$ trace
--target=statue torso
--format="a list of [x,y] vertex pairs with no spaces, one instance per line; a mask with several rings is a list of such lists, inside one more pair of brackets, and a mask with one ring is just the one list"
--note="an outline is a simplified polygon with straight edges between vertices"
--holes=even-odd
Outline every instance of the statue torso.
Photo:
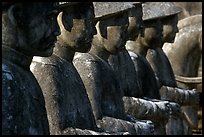
[[[107,116],[124,119],[124,108],[122,100],[123,93],[122,93],[121,89],[114,72],[113,71],[109,64],[100,58],[94,55],[87,53],[79,53],[80,56],[78,56],[74,59],[74,63],[78,71],[82,73],[82,69],[85,74],[84,76],[80,73],[81,76],[84,83],[87,83],[86,80],[88,76],[92,77],[93,81],[89,81],[89,84],[86,84],[85,85],[86,89],[88,93],[90,101],[91,100],[93,100],[94,96],[98,96],[102,100],[98,100],[95,102],[91,102],[97,104],[98,101],[100,105],[101,102],[101,106],[97,106],[98,109],[101,109],[101,112],[103,116]],[[94,90],[90,89],[89,85],[90,84],[93,84],[96,83],[95,85],[96,85]],[[87,77],[86,76],[87,73]]]
[[142,96],[142,92],[138,84],[137,74],[135,70],[134,63],[133,63],[129,54],[127,50],[123,50],[116,55],[111,55],[109,58],[109,62],[111,66],[114,70],[116,72],[116,76],[118,76],[119,81],[122,86],[122,90],[123,90],[125,96],[140,97]]
[[146,58],[136,53],[129,51],[128,51],[134,64],[135,68],[138,78],[138,83],[143,92],[143,96],[151,98],[158,99],[160,98],[158,85],[157,82],[155,75],[150,65],[146,59]]
[[38,61],[34,59],[31,66],[34,67],[32,70],[42,88],[46,103],[46,109],[47,107],[49,117],[53,117],[49,120],[50,124],[50,127],[56,130],[55,127],[60,128],[59,130],[62,130],[68,127],[76,127],[84,129],[84,128],[89,129],[95,129],[96,126],[92,110],[85,88],[79,75],[72,63],[66,61],[54,55],[50,57],[46,58],[39,58],[42,60]]
[[170,63],[167,57],[161,48],[155,48],[157,49],[152,49],[148,50],[148,52],[146,57],[152,68],[158,77],[161,84],[160,86],[164,85],[174,87],[176,87],[176,83],[173,71]]
[[30,71],[23,68],[11,62],[6,59],[3,59],[2,62],[2,118],[2,129],[4,134],[27,134],[42,135],[49,134],[49,129],[46,112],[44,98],[40,87],[32,73]]

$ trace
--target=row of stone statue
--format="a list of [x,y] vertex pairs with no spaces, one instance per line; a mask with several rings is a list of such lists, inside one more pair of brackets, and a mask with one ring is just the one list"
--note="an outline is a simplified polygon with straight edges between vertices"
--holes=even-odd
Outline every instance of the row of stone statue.
[[[57,3],[53,2],[45,3],[15,3],[4,2],[2,13],[2,134],[37,135],[44,135],[48,134],[59,135],[132,135],[160,135],[191,134],[192,128],[196,127],[194,118],[197,116],[186,115],[185,110],[182,106],[198,106],[198,95],[195,89],[189,90],[178,88],[172,69],[162,49],[164,42],[173,42],[178,29],[177,26],[178,20],[177,16],[182,10],[169,2],[85,2],[63,2]],[[165,58],[166,62],[159,61],[161,58]],[[169,64],[165,68],[160,64]]]

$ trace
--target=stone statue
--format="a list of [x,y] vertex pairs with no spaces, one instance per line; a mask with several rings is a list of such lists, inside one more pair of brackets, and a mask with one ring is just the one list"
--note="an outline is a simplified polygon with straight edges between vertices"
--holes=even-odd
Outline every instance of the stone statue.
[[53,51],[53,46],[56,40],[56,36],[60,34],[60,30],[58,24],[57,25],[58,4],[53,2],[47,3],[12,3],[7,2],[3,3],[2,22],[2,135],[49,135],[49,128],[44,98],[40,87],[36,79],[32,73],[29,68],[32,60],[33,56],[44,56],[46,57],[51,55]]
[[[57,37],[57,41],[55,45],[54,51],[52,56],[46,58],[44,57],[34,57],[31,65],[31,69],[37,79],[39,83],[42,88],[45,99],[45,101],[50,129],[50,134],[54,135],[67,134],[101,134],[96,131],[103,131],[97,128],[90,102],[87,95],[84,85],[77,71],[72,62],[75,52],[86,52],[90,50],[91,46],[91,42],[94,34],[96,34],[96,30],[94,24],[94,8],[92,2],[83,4],[79,2],[74,3],[70,2],[60,2],[60,9],[63,11],[59,13],[58,18],[58,23],[62,34]],[[91,130],[88,132],[83,129]]]
[[[189,78],[198,76],[199,63],[200,63],[202,52],[202,15],[196,15],[180,20],[178,23],[179,32],[176,34],[175,41],[172,43],[164,43],[164,45],[162,48],[168,58],[175,75]],[[187,83],[191,83],[189,84],[184,84],[187,79],[184,82],[184,83],[177,81],[177,85],[180,87],[190,89],[196,88],[196,82],[194,85],[193,79]],[[196,81],[200,82],[197,80],[196,80]]]
[[181,20],[188,17],[200,14],[202,14],[202,2],[197,2],[193,1],[195,2],[173,2],[175,6],[182,8],[182,12],[179,14],[178,15],[178,19]]
[[[173,70],[172,69],[169,61],[162,49],[164,42],[173,42],[176,34],[178,31],[177,25],[178,21],[178,16],[177,16],[182,10],[174,5],[173,3],[169,2],[162,2],[160,3],[156,3],[157,6],[154,7],[157,7],[161,5],[162,5],[160,9],[163,14],[164,14],[162,19],[161,20],[161,21],[163,25],[163,39],[161,44],[155,44],[158,46],[151,49],[149,49],[146,57],[154,71],[158,81],[160,90],[161,98],[164,100],[172,101],[178,103],[180,104],[178,105],[184,105],[179,102],[176,102],[175,98],[178,98],[174,96],[177,96],[181,98],[179,99],[183,99],[182,102],[186,100],[185,96],[193,95],[193,96],[197,96],[196,92],[195,91],[191,91],[190,90],[191,94],[189,94],[189,90],[187,91],[183,90],[183,92],[180,92],[182,89],[177,88]],[[185,128],[182,132],[179,128],[174,128],[179,125],[182,125],[177,123],[176,121],[177,124],[171,124],[173,123],[173,119],[171,119],[167,125],[167,134],[185,134]],[[175,90],[173,97],[175,99],[169,99],[168,97],[166,98],[167,93],[164,92],[171,92],[173,87],[173,90]],[[161,86],[167,86],[172,88],[163,87]],[[165,89],[170,89],[168,90],[163,90]],[[186,121],[186,118],[185,120],[182,121]],[[180,97],[183,96],[184,96],[184,97]],[[172,126],[173,125],[174,125],[176,126]]]
[[126,34],[128,26],[128,17],[127,13],[128,9],[132,8],[134,6],[132,4],[123,2],[95,2],[94,5],[95,10],[95,14],[97,22],[96,27],[98,33],[94,36],[91,49],[88,53],[79,53],[75,55],[74,59],[74,63],[85,85],[88,95],[90,101],[93,109],[95,118],[98,126],[113,132],[117,132],[126,131],[131,134],[142,135],[146,135],[153,134],[154,127],[152,122],[148,120],[141,121],[137,120],[132,116],[125,113],[124,108],[122,97],[124,96],[119,83],[117,77],[111,67],[108,63],[108,57],[112,54],[116,54],[124,48],[125,43],[127,39]]
[[[182,89],[187,89],[185,94],[183,96],[184,91],[182,91],[177,98],[179,103],[179,104],[183,104],[183,108],[190,118],[192,122],[192,128],[195,129],[197,128],[197,122],[198,118],[197,113],[195,110],[197,110],[198,104],[197,104],[199,100],[197,95],[198,93],[196,89],[198,83],[202,83],[202,77],[197,77],[198,75],[198,71],[202,53],[202,15],[196,15],[180,20],[178,24],[179,31],[176,35],[175,40],[173,43],[165,43],[162,49],[163,49],[165,53],[168,58],[175,75],[177,87],[184,88]],[[173,94],[168,96],[168,98],[171,98],[171,95],[176,96]],[[180,98],[186,98],[184,99],[180,100],[182,99]],[[177,92],[181,92],[181,89],[180,90],[180,91]],[[177,91],[172,91],[175,92]]]
[[[145,61],[143,67],[140,62],[136,68],[138,69],[137,72],[142,71],[143,74],[147,73],[149,75],[139,75],[142,73],[136,73],[134,64],[126,48],[125,48],[116,55],[110,55],[109,60],[110,65],[112,66],[118,78],[122,88],[124,95],[123,99],[126,112],[140,119],[148,119],[158,124],[155,127],[156,132],[153,134],[165,134],[165,126],[170,116],[170,105],[168,101],[155,101],[144,98],[146,97],[156,99],[160,99],[159,91],[154,74],[151,68]],[[128,38],[128,42],[132,42],[136,41],[139,33],[143,31],[142,26],[143,25],[142,18],[143,13],[142,10],[142,3],[134,2],[135,7],[129,10],[129,15]],[[150,10],[155,10],[150,7],[149,11]]]
[[[162,38],[162,25],[160,21],[161,18],[163,18],[163,14],[161,9],[159,8],[162,8],[162,5],[156,5],[159,3],[149,2],[148,2],[143,4],[143,13],[144,31],[140,34],[139,34],[137,39],[135,40],[137,41],[127,41],[126,45],[125,45],[134,63],[138,78],[140,85],[144,88],[150,86],[156,87],[154,92],[158,92],[156,93],[159,94],[159,90],[156,77],[149,63],[146,59],[146,56],[148,49],[153,49],[158,46],[161,46]],[[170,117],[174,116],[175,117],[182,117],[182,115],[180,107],[177,103],[173,102],[169,102],[170,106]],[[150,98],[154,99],[153,97],[149,96],[147,97]],[[156,98],[158,102],[161,98],[158,99]],[[165,132],[163,129],[163,134],[165,134]],[[147,92],[144,89],[143,92]],[[158,132],[160,135],[161,133]],[[152,78],[150,79],[147,78]]]

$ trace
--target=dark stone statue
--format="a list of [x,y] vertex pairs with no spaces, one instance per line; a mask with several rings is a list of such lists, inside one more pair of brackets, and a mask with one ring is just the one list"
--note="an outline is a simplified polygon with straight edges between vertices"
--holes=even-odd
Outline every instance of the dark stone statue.
[[[143,12],[144,28],[145,28],[143,32],[139,34],[138,38],[134,41],[129,40],[126,44],[126,47],[134,63],[136,71],[138,76],[138,80],[140,84],[143,88],[143,92],[147,92],[147,87],[151,88],[152,87],[156,87],[153,89],[155,89],[153,93],[155,92],[157,96],[159,93],[159,84],[156,78],[155,74],[148,61],[147,61],[145,56],[146,56],[148,49],[153,49],[158,46],[161,46],[162,38],[162,25],[160,21],[160,20],[163,16],[162,8],[165,6],[159,3],[150,2],[148,3],[144,3],[143,6]],[[163,111],[170,112],[169,116],[171,116],[167,118],[169,118],[173,116],[177,116],[177,114],[180,114],[180,106],[176,103],[166,101],[168,102],[166,108],[167,109]],[[164,129],[163,130],[157,131],[157,134],[166,134],[164,128],[166,123],[162,123],[164,124],[159,127]],[[162,103],[161,99],[159,94],[159,97],[155,98],[154,96],[148,96],[148,98],[157,99],[157,101],[161,101],[160,103],[156,102],[161,105],[161,109],[162,107]],[[135,101],[136,103],[141,101]],[[169,109],[170,106],[170,111]]]
[[[152,48],[154,49],[149,49],[149,50],[146,57],[154,71],[156,75],[159,85],[162,100],[166,100],[173,101],[182,105],[184,105],[179,102],[176,102],[176,100],[172,100],[167,97],[167,98],[163,95],[168,95],[163,93],[166,91],[166,92],[172,92],[170,91],[175,90],[173,98],[176,98],[180,96],[180,100],[183,99],[182,102],[186,102],[184,101],[188,99],[184,97],[187,95],[191,96],[191,95],[197,93],[193,91],[192,94],[189,94],[189,91],[185,91],[184,89],[182,94],[181,89],[177,88],[173,70],[172,71],[171,65],[167,57],[162,49],[164,42],[168,42],[172,43],[173,42],[177,32],[178,32],[177,24],[178,22],[178,16],[177,16],[181,11],[181,9],[175,6],[173,3],[169,2],[163,2],[163,8],[160,10],[164,12],[164,16],[161,21],[163,25],[163,35],[162,42],[161,44],[157,44],[157,47]],[[176,124],[171,124],[174,123],[172,118],[167,126],[167,133],[170,134],[187,134],[185,129],[180,127],[182,126],[181,122],[176,122],[175,120]],[[186,119],[182,120],[186,123],[187,117],[186,116],[182,117]],[[162,87],[163,86],[167,86],[167,87],[160,88]],[[169,91],[168,90],[162,90],[165,89],[169,89]],[[180,130],[180,129],[180,128],[184,130]],[[174,127],[179,126],[176,128]],[[186,125],[185,123],[184,126]]]
[[[88,3],[81,5],[82,3],[63,2],[65,3],[59,3],[62,10],[58,16],[58,23],[62,34],[57,37],[57,41],[55,45],[54,51],[52,56],[46,58],[44,57],[34,57],[31,65],[31,69],[37,79],[39,83],[42,88],[45,99],[46,108],[47,110],[50,129],[50,133],[53,135],[62,134],[66,135],[67,134],[86,134],[84,135],[93,134],[98,134],[99,129],[97,128],[93,113],[90,102],[87,95],[84,85],[79,75],[72,62],[75,52],[87,52],[91,47],[91,42],[94,34],[96,34],[96,30],[94,24],[94,10],[93,3]],[[85,128],[88,131],[84,131]]]
[[95,118],[99,127],[101,127],[110,131],[118,132],[125,131],[129,132],[131,134],[143,135],[144,134],[153,134],[153,123],[150,121],[142,121],[136,120],[133,116],[125,114],[124,107],[122,97],[123,97],[123,93],[116,75],[111,67],[108,62],[108,59],[111,54],[116,54],[123,49],[127,39],[127,35],[126,34],[128,26],[128,20],[127,9],[132,8],[130,4],[126,3],[116,2],[113,3],[109,2],[105,3],[97,2],[93,4],[95,4],[95,12],[97,21],[98,21],[96,25],[97,33],[94,37],[90,51],[87,53],[78,53],[74,58],[74,63],[85,85],[94,113]]
[[40,87],[37,81],[32,73],[29,68],[32,60],[33,56],[48,56],[52,55],[54,42],[56,41],[56,36],[60,34],[60,30],[57,22],[57,18],[58,10],[57,3],[49,2],[51,3],[3,3],[2,22],[2,135],[49,135],[49,128],[46,109],[43,95]]
[[[167,122],[170,115],[169,110],[170,112],[170,105],[168,101],[155,101],[148,99],[146,101],[145,97],[156,99],[160,99],[159,91],[154,74],[149,64],[142,55],[138,55],[137,62],[136,60],[132,61],[131,56],[135,56],[129,51],[125,48],[116,55],[110,55],[109,62],[118,77],[120,83],[124,94],[123,100],[126,112],[134,116],[139,119],[148,119],[156,123],[157,123],[156,129],[157,131],[153,134],[165,134],[165,130],[164,126]],[[128,34],[129,38],[127,43],[134,43],[137,39],[139,32],[143,31],[142,26],[143,25],[142,18],[142,3],[135,3],[135,8],[129,9],[129,19]]]
[[[152,86],[143,86],[142,82],[139,81],[138,78],[140,74],[141,73],[136,74],[134,64],[126,48],[125,48],[117,54],[115,55],[110,55],[109,60],[109,62],[112,67],[116,73],[116,76],[118,76],[120,84],[122,85],[122,88],[125,96],[130,96],[143,98],[144,96],[149,97],[151,97],[159,99],[160,95],[158,93],[154,92],[157,88],[153,85],[157,85],[154,83],[152,83]],[[128,42],[130,41],[134,41],[137,39],[138,35],[142,29],[143,22],[142,21],[142,14],[143,16],[142,9],[142,3],[135,3],[136,6],[130,10],[129,11],[129,17],[128,36]],[[144,68],[140,67],[139,69],[143,70],[147,68]],[[148,81],[146,80],[148,83],[149,85],[151,80]],[[151,79],[151,77],[147,78],[150,79]]]

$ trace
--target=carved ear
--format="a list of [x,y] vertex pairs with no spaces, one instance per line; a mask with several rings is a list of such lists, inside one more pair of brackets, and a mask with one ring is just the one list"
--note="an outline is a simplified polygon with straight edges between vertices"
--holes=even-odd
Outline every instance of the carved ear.
[[62,18],[61,18],[63,26],[64,26],[64,28],[70,32],[71,32],[71,30],[73,26],[73,18],[70,18],[69,15],[65,15],[67,14],[63,12],[62,14]]
[[107,27],[103,25],[105,24],[100,21],[96,27],[99,29],[96,29],[100,31],[97,31],[101,33],[99,33],[102,37],[107,39]]
[[12,24],[16,26],[22,26],[22,20],[21,22],[22,16],[22,11],[20,7],[21,6],[23,5],[19,5],[15,4],[11,6],[10,7],[8,10],[8,16]]

